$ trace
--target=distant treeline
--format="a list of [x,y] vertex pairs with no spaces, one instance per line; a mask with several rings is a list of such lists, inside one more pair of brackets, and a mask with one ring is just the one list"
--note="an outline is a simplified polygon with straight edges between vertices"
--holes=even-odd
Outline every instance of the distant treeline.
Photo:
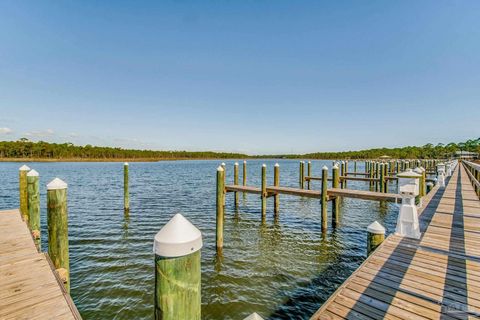
[[0,141],[0,158],[4,158],[17,159],[21,158],[30,159],[56,159],[60,160],[65,159],[90,160],[117,160],[127,159],[136,160],[192,159],[238,158],[244,158],[248,156],[236,153],[230,153],[203,151],[196,152],[184,151],[164,151],[142,150],[127,149],[110,147],[101,147],[88,145],[82,146],[77,146],[70,143],[50,143],[42,141],[36,142],[31,142],[23,138],[18,141]]
[[70,143],[50,143],[42,141],[32,142],[24,138],[17,141],[0,141],[0,159],[10,159],[61,160],[65,159],[90,160],[120,160],[124,159],[139,160],[189,159],[207,159],[230,158],[234,159],[255,158],[293,158],[330,159],[372,159],[387,156],[400,159],[431,158],[441,158],[448,157],[458,151],[480,152],[480,138],[469,140],[465,142],[433,145],[429,144],[422,146],[410,146],[398,148],[380,148],[356,151],[334,152],[322,152],[306,154],[288,155],[276,155],[250,156],[244,154],[203,151],[194,152],[186,151],[164,151],[140,150],[106,147],[100,147],[88,145],[82,146],[77,146]]

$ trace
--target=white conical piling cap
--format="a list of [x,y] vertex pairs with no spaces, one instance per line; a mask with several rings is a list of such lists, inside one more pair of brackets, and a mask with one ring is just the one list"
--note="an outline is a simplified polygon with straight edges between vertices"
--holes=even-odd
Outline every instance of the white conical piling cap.
[[336,164],[331,168],[335,169],[339,169],[338,165]]
[[246,164],[247,162],[248,161],[244,160],[243,163]]
[[420,174],[424,173],[423,172],[421,168],[418,167],[414,169],[413,172]]
[[308,164],[311,164],[311,161],[308,161]]
[[129,166],[129,164],[130,163],[126,162],[125,161],[124,166]]
[[266,168],[266,164],[262,164],[262,167]]
[[252,314],[245,318],[243,319],[246,320],[264,320],[261,316],[256,313],[252,313]]
[[221,166],[220,165],[217,169],[217,171],[224,171],[223,167]]
[[239,163],[237,162],[235,162],[234,166],[239,166]]
[[19,171],[30,171],[30,168],[26,165],[22,165],[19,169]]
[[35,170],[34,169],[30,170],[27,174],[27,176],[32,177],[38,177],[39,175],[39,173]]
[[65,189],[68,187],[67,183],[58,178],[56,178],[53,180],[48,184],[47,185],[47,190],[52,190]]
[[384,227],[377,221],[375,221],[367,227],[367,232],[375,234],[385,234],[386,231]]
[[173,217],[155,236],[153,250],[156,255],[163,257],[178,257],[187,255],[195,252],[201,249],[203,245],[202,240],[202,235],[199,229],[198,229],[180,213],[176,213]]
[[279,167],[279,164],[277,163],[275,163],[274,167]]
[[227,165],[223,162],[222,161],[221,166],[225,166]]

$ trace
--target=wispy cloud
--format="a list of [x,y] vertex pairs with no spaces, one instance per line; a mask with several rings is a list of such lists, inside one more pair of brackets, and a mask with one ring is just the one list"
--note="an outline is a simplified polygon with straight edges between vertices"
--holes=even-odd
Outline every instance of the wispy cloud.
[[39,138],[50,137],[54,135],[55,133],[53,129],[47,129],[45,130],[35,131],[27,132],[26,131],[25,136],[33,138]]
[[13,131],[13,130],[7,127],[0,127],[0,134],[8,135],[12,133]]

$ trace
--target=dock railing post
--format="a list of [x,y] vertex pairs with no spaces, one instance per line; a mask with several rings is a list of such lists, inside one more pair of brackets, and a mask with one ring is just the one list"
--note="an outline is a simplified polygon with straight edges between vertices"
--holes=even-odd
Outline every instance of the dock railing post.
[[322,177],[321,198],[321,226],[322,232],[326,231],[327,229],[327,219],[328,197],[328,192],[327,194],[328,186],[328,168],[329,167],[325,166],[322,169]]
[[262,221],[264,220],[266,216],[267,204],[267,195],[266,188],[267,184],[266,171],[266,164],[263,164],[262,166],[261,177],[261,207],[262,205],[261,211],[262,217]]
[[37,248],[40,252],[41,248],[41,243],[40,238],[41,234],[40,221],[40,205],[39,182],[39,173],[35,170],[30,170],[27,174],[27,187],[28,199],[27,203],[28,211],[28,225]]
[[[279,178],[280,173],[279,169],[279,165],[277,162],[274,166],[274,186],[278,187],[279,185],[280,187],[280,176]],[[277,216],[279,211],[279,194],[275,194],[274,197],[274,212],[275,216]]]
[[154,295],[155,311],[155,320],[171,320],[184,319],[201,320],[201,249],[203,245],[201,232],[190,222],[180,214],[176,214],[154,237],[155,270],[155,291]]
[[129,164],[130,163],[126,162],[124,164],[124,211],[127,215],[128,214],[130,209],[129,202],[130,204],[129,191]]
[[[239,181],[239,165],[237,161],[234,165],[234,185],[238,185]],[[239,197],[238,192],[235,191],[234,194],[234,204],[235,208],[238,208],[239,201]]]
[[225,189],[224,176],[225,172],[222,166],[217,167],[217,177],[216,200],[216,243],[217,251],[221,251],[223,247],[223,234],[224,212],[224,207]]
[[[340,201],[339,196],[335,196],[332,201],[332,223],[335,227],[338,224],[339,220],[339,211]],[[334,188],[338,188],[340,183],[339,176],[339,170],[338,165],[335,164],[332,169],[332,187]]]
[[60,277],[64,282],[67,292],[70,292],[70,277],[69,254],[68,231],[67,186],[65,182],[58,178],[56,178],[47,185],[47,213],[48,235],[48,253]]
[[19,168],[19,196],[20,210],[22,218],[22,219],[28,223],[28,205],[27,200],[28,202],[27,183],[27,172],[31,170],[28,166],[24,165]]
[[384,241],[385,237],[385,233],[386,231],[384,227],[377,221],[375,221],[367,227],[367,256],[369,255]]

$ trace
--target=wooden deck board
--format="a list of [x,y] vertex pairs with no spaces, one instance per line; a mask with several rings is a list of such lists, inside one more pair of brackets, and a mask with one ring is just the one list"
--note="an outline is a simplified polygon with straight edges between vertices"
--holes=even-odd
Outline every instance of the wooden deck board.
[[81,319],[81,318],[70,297],[65,291],[64,287],[59,282],[45,254],[38,252],[27,226],[22,220],[18,210],[0,211],[0,319]]
[[357,314],[377,319],[395,317],[403,319],[466,319],[480,316],[480,203],[472,187],[465,169],[460,163],[445,188],[435,188],[426,198],[420,217],[422,236],[420,240],[404,238],[397,235],[390,235],[384,242],[336,291],[312,317],[312,319],[328,319],[331,313],[343,319],[355,318]]

